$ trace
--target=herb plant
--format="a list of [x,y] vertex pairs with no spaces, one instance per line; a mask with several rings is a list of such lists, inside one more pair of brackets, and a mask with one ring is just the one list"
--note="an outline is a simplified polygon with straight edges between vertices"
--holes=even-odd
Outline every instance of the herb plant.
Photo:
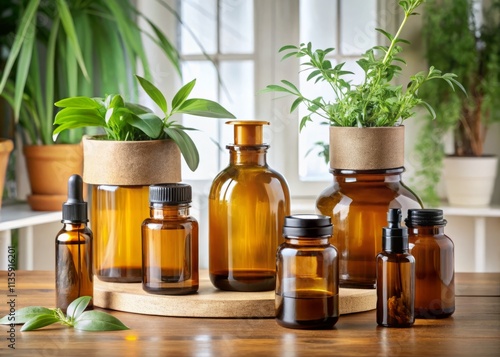
[[369,127],[392,126],[398,125],[415,114],[414,110],[416,106],[423,105],[434,118],[435,113],[432,107],[419,96],[419,91],[426,82],[437,79],[443,80],[454,90],[456,86],[465,91],[461,84],[456,79],[456,75],[452,73],[443,73],[432,66],[427,72],[421,72],[411,76],[411,80],[407,86],[395,85],[390,82],[401,73],[402,69],[400,65],[406,63],[399,55],[402,50],[401,44],[409,44],[400,35],[410,16],[416,15],[415,9],[422,4],[425,0],[406,0],[398,2],[404,11],[404,17],[395,36],[382,29],[375,29],[387,38],[389,42],[389,46],[376,46],[368,50],[357,63],[364,73],[364,82],[358,85],[353,84],[345,77],[353,73],[343,69],[345,63],[341,63],[335,66],[326,57],[335,48],[319,49],[313,50],[311,43],[298,45],[289,45],[282,47],[278,52],[285,52],[283,59],[295,56],[307,60],[302,64],[309,73],[307,80],[316,82],[323,81],[328,83],[336,98],[335,102],[325,101],[323,97],[313,98],[308,98],[292,83],[286,80],[281,81],[283,85],[268,85],[264,91],[282,92],[296,96],[295,100],[291,106],[290,113],[303,103],[310,112],[302,118],[300,124],[300,130],[309,122],[314,114],[326,119],[327,123],[333,126],[358,127]]
[[89,296],[83,296],[76,299],[68,306],[66,316],[60,308],[53,309],[37,306],[32,306],[23,308],[16,311],[14,315],[7,315],[0,319],[0,324],[24,324],[20,331],[29,331],[41,328],[56,323],[75,328],[76,329],[86,331],[101,331],[128,330],[129,328],[123,324],[120,320],[109,314],[99,311],[84,311],[92,298]]
[[183,126],[171,118],[175,114],[188,114],[198,116],[217,118],[236,118],[219,104],[211,100],[196,98],[188,98],[197,80],[193,80],[182,87],[174,96],[169,107],[166,99],[159,89],[146,79],[136,75],[140,85],[151,99],[158,105],[162,112],[162,117],[154,114],[152,110],[140,105],[125,102],[122,96],[117,94],[109,95],[105,98],[75,97],[63,99],[54,104],[58,107],[64,108],[57,113],[54,123],[57,127],[52,131],[55,137],[64,130],[85,127],[100,127],[105,131],[107,140],[126,141],[172,139],[178,146],[189,168],[194,171],[199,165],[199,154],[195,144],[185,130],[195,130]]

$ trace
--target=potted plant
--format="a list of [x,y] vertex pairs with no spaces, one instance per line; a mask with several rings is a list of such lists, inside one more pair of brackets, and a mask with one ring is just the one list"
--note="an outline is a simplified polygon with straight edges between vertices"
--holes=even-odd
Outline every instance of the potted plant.
[[[482,24],[477,22],[472,0],[463,0],[447,1],[431,0],[426,4],[424,34],[427,60],[445,70],[454,72],[459,76],[469,96],[450,96],[446,87],[437,82],[431,83],[422,96],[436,109],[437,121],[427,117],[420,132],[416,149],[421,165],[417,173],[422,184],[420,188],[423,199],[433,205],[437,205],[441,202],[435,188],[440,180],[444,162],[444,175],[449,203],[457,205],[486,205],[490,202],[496,175],[498,157],[484,153],[484,144],[489,127],[500,120],[500,108],[497,103],[500,96],[500,0],[493,0],[485,10]],[[449,131],[453,131],[454,143],[453,155],[446,156],[444,149],[444,136]]]
[[[32,192],[28,199],[34,209],[47,210],[60,210],[66,196],[66,183],[69,176],[82,171],[82,149],[80,143],[82,130],[69,131],[60,136],[56,142],[52,138],[54,114],[53,104],[56,99],[78,95],[103,95],[107,93],[125,92],[132,95],[137,92],[137,87],[132,78],[133,71],[138,67],[143,69],[147,79],[151,76],[141,37],[142,31],[136,23],[136,17],[145,17],[135,9],[132,1],[106,0],[85,1],[67,0],[44,1],[38,0],[21,0],[17,1],[1,1],[1,13],[17,14],[18,24],[14,32],[7,36],[10,42],[9,53],[0,81],[0,94],[12,106],[15,120],[20,126],[27,160]],[[145,18],[148,28],[146,33],[165,53],[180,74],[179,63],[175,49],[164,35],[149,19]],[[43,179],[39,174],[48,169],[48,180]],[[50,163],[53,156],[63,160]],[[48,182],[49,187],[42,186],[42,182]],[[31,166],[32,157],[35,166]]]
[[328,102],[321,97],[308,99],[293,83],[285,80],[279,85],[269,85],[265,90],[290,94],[296,98],[291,106],[291,113],[300,105],[305,105],[310,112],[299,121],[301,129],[317,115],[330,125],[330,165],[333,176],[333,185],[324,190],[317,199],[316,206],[320,213],[331,216],[335,228],[332,242],[339,251],[340,284],[344,287],[373,288],[375,284],[375,256],[381,250],[382,227],[387,226],[387,213],[389,208],[401,208],[404,213],[409,208],[421,207],[419,198],[400,181],[404,168],[404,121],[414,116],[414,107],[422,105],[433,115],[433,108],[419,96],[419,92],[425,83],[439,79],[453,87],[462,87],[453,73],[443,73],[432,66],[428,71],[415,74],[407,85],[396,85],[392,83],[401,72],[404,61],[400,56],[402,45],[409,43],[400,37],[401,31],[416,8],[422,4],[423,0],[398,1],[404,12],[404,16],[395,36],[381,29],[376,29],[389,40],[387,46],[376,46],[368,50],[357,63],[364,73],[364,81],[357,85],[350,82],[347,76],[352,73],[343,69],[344,63],[333,66],[327,56],[334,48],[313,50],[311,43],[298,46],[290,45],[281,48],[279,52],[285,52],[284,58],[295,56],[306,60],[301,64],[309,74],[306,80],[327,82],[336,96],[336,102]]
[[161,116],[154,114],[152,110],[140,105],[125,102],[121,95],[109,95],[105,98],[73,97],[57,101],[56,106],[64,108],[56,114],[54,136],[69,129],[85,127],[99,127],[105,132],[104,136],[84,137],[83,143],[84,157],[83,180],[92,185],[91,225],[94,235],[95,274],[102,280],[110,282],[141,282],[141,222],[149,215],[148,186],[153,184],[177,182],[181,180],[180,157],[181,153],[191,170],[196,170],[199,160],[198,150],[186,131],[192,129],[184,127],[172,119],[173,114],[182,114],[218,118],[234,118],[234,116],[217,103],[206,99],[188,98],[195,84],[195,79],[183,86],[174,96],[169,106],[164,96],[152,83],[141,77],[137,76],[140,85],[161,110]]

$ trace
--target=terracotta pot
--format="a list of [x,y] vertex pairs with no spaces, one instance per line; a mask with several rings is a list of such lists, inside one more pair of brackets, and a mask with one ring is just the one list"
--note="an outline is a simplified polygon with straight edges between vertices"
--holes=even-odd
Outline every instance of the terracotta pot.
[[13,149],[13,142],[9,139],[0,139],[0,207],[1,209],[3,192],[5,181],[6,171],[9,159],[10,154]]
[[356,128],[358,127],[338,127],[330,126],[330,166],[332,169],[355,170],[376,170],[396,168],[404,166],[404,126],[390,127]]
[[67,181],[72,174],[77,174],[82,175],[83,169],[83,156],[81,144],[58,144],[56,145],[29,145],[24,147],[23,150],[26,160],[31,189],[32,194],[28,196],[28,202],[33,210],[42,211],[53,211],[60,210],[67,197]]
[[492,196],[497,173],[498,157],[494,156],[472,157],[457,157],[449,156],[444,159],[444,176],[448,200],[451,205],[460,206],[485,206],[489,205]]

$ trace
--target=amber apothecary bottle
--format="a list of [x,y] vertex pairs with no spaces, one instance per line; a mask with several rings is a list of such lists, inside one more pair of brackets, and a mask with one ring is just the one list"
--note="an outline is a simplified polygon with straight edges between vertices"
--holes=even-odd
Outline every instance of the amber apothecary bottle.
[[101,280],[109,282],[141,282],[142,275],[141,270],[142,263],[141,258],[141,225],[144,218],[149,216],[148,200],[149,186],[92,185],[92,200],[91,221],[95,239],[95,274]]
[[258,291],[275,290],[275,264],[276,250],[282,241],[281,235],[285,216],[289,214],[290,208],[289,190],[284,177],[269,167],[266,161],[266,153],[269,145],[263,143],[263,126],[270,123],[261,121],[231,121],[227,123],[234,126],[234,143],[227,146],[229,150],[229,165],[217,175],[212,184],[209,196],[209,270],[210,278],[214,286],[223,290],[246,291]]
[[150,211],[150,218],[143,221],[142,228],[142,237],[143,289],[149,293],[175,295],[195,293],[198,289],[199,283],[198,260],[198,222],[188,213],[191,201],[191,186],[184,184],[151,185],[149,189]]
[[[63,227],[58,233],[56,237],[55,246],[56,264],[55,268],[56,272],[56,306],[65,312],[69,304],[77,298],[83,296],[88,296],[93,297],[93,259],[92,249],[93,237],[92,232],[87,226],[87,204],[83,199],[83,183],[82,178],[78,175],[72,175],[68,181],[68,200],[63,204],[62,211],[62,219]],[[92,308],[92,299],[87,308]]]
[[277,277],[275,293],[276,315],[277,322],[282,326],[290,328],[311,329],[332,328],[338,320],[339,314],[338,256],[337,251],[329,242],[332,232],[332,226],[330,217],[318,215],[308,215],[294,215],[286,217],[283,232],[286,241],[280,245],[276,256]]
[[376,310],[377,324],[382,326],[391,327],[410,327],[414,322],[415,276],[415,259],[409,252],[408,233],[406,227],[401,227],[401,209],[390,209],[387,216],[388,227],[383,228],[382,245],[382,252],[378,254],[376,258],[377,270],[377,306]]
[[405,223],[408,228],[411,253],[415,258],[416,262],[415,313],[415,318],[444,318],[452,315],[455,310],[454,265],[454,245],[452,241],[444,232],[446,221],[443,216],[443,211],[438,209],[410,209]]

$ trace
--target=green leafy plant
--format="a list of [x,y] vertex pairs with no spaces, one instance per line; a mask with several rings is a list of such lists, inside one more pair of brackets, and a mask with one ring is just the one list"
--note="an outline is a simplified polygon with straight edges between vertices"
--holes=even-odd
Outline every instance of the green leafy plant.
[[128,330],[129,328],[123,324],[120,320],[109,314],[99,311],[84,311],[92,298],[89,296],[83,296],[76,299],[68,306],[66,316],[60,308],[53,309],[37,306],[32,306],[23,308],[16,311],[14,315],[7,315],[0,319],[0,324],[24,324],[20,331],[29,331],[34,330],[56,323],[75,328],[76,329],[86,331],[103,331]]
[[500,0],[493,0],[484,10],[482,25],[475,22],[473,0],[429,0],[425,7],[423,32],[427,61],[444,69],[456,73],[460,78],[469,95],[465,97],[450,96],[447,88],[437,81],[427,86],[423,98],[436,109],[437,121],[429,117],[423,117],[423,124],[419,133],[415,151],[421,164],[417,172],[417,188],[423,200],[430,205],[438,205],[440,200],[436,188],[441,178],[442,162],[445,155],[444,140],[446,133],[453,131],[455,156],[482,156],[484,152],[484,142],[489,128],[492,124],[500,122],[500,108],[497,103],[500,96]]
[[136,75],[137,79],[144,90],[162,111],[162,117],[154,114],[152,110],[140,105],[125,102],[120,94],[109,95],[105,98],[75,97],[63,99],[54,104],[58,107],[64,108],[57,113],[54,124],[58,125],[53,132],[54,136],[66,130],[84,127],[100,127],[105,131],[107,140],[127,141],[171,139],[177,144],[189,168],[194,171],[199,165],[199,154],[195,144],[185,130],[195,130],[183,126],[171,118],[175,114],[188,114],[198,116],[217,118],[236,118],[219,104],[210,100],[197,98],[188,98],[197,80],[193,80],[182,87],[174,96],[169,107],[166,99],[159,89],[146,79]]
[[[137,10],[131,0],[55,0],[51,1],[33,0],[23,0],[13,1],[1,0],[0,5],[0,14],[14,14],[18,20],[16,30],[5,37],[8,56],[4,65],[0,64],[1,75],[0,82],[0,93],[9,103],[13,109],[15,120],[23,129],[23,137],[27,143],[48,145],[54,143],[52,137],[55,99],[79,95],[101,96],[107,93],[124,92],[133,97],[138,89],[132,78],[133,71],[141,67],[147,79],[151,77],[146,53],[143,46],[142,35],[147,36],[163,51],[180,75],[180,67],[177,52],[170,42],[157,26]],[[60,136],[58,142],[77,142],[81,140],[82,130],[68,132]],[[137,25],[136,18],[143,18],[148,26],[143,30]]]
[[424,0],[407,0],[398,2],[404,11],[404,17],[395,36],[382,29],[375,29],[388,39],[389,46],[376,46],[368,50],[357,63],[364,73],[364,81],[358,85],[353,84],[345,77],[353,73],[343,69],[345,62],[334,66],[326,56],[335,49],[331,48],[313,50],[311,43],[303,44],[299,46],[289,45],[282,47],[278,52],[285,52],[283,58],[296,57],[307,59],[302,64],[309,73],[307,80],[316,82],[323,81],[328,83],[336,98],[335,102],[326,101],[323,97],[308,98],[292,83],[286,80],[281,81],[283,85],[268,85],[264,91],[279,92],[290,94],[296,97],[291,106],[290,112],[294,111],[301,104],[305,105],[309,113],[300,120],[300,130],[311,120],[311,115],[318,115],[327,121],[331,126],[366,127],[394,126],[415,115],[414,108],[419,105],[423,105],[434,118],[435,114],[433,108],[419,96],[419,91],[424,84],[432,80],[441,79],[454,90],[456,86],[464,91],[463,87],[456,79],[456,75],[452,73],[443,73],[432,66],[427,72],[421,72],[412,76],[407,86],[393,85],[391,81],[403,71],[400,65],[406,63],[399,55],[402,50],[401,44],[408,44],[409,42],[399,37],[410,16],[415,15],[415,9],[422,4]]

